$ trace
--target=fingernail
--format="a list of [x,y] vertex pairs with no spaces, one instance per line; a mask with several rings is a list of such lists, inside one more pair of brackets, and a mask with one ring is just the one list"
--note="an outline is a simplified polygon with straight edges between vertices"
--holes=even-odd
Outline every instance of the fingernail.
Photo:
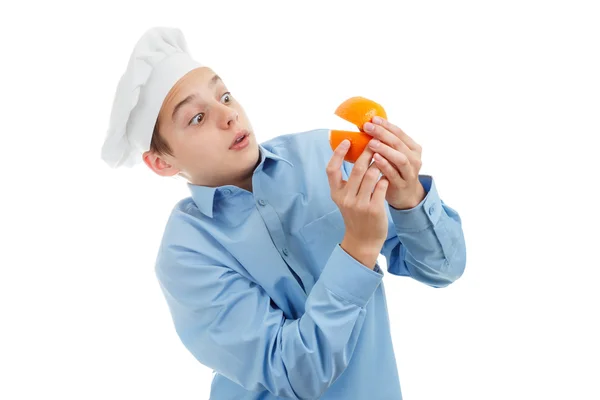
[[365,131],[368,131],[369,132],[373,130],[374,129],[374,125],[372,123],[368,122],[366,123],[365,123],[364,127]]
[[380,143],[380,141],[376,139],[374,139],[369,142],[369,146],[373,149],[377,148]]
[[376,124],[380,124],[382,123],[382,119],[383,118],[376,116],[372,118],[372,122]]
[[350,141],[346,139],[342,141],[341,145],[340,145],[342,149],[345,149],[349,147],[350,145]]

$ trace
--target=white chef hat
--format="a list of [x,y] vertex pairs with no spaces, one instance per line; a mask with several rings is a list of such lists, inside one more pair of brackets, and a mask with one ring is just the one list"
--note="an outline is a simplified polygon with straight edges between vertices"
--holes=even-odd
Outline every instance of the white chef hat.
[[189,53],[186,41],[181,31],[177,28],[155,27],[145,32],[135,46],[126,69],[117,86],[110,118],[110,123],[101,152],[102,159],[111,167],[115,168],[121,166],[131,167],[140,162],[142,153],[149,150],[154,127],[162,104],[169,91],[178,80],[190,71],[203,65],[193,59]]

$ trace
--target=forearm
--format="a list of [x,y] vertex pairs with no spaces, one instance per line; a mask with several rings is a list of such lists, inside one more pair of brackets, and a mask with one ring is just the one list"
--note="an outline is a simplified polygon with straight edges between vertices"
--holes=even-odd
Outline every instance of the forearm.
[[185,346],[197,360],[249,390],[257,391],[266,390],[277,396],[299,399],[318,398],[345,370],[353,354],[364,321],[366,305],[381,282],[382,275],[367,268],[349,255],[340,246],[336,246],[307,299],[304,312],[299,319],[287,319],[265,292],[238,273],[223,266],[200,263],[202,255],[198,255],[193,264],[183,265],[176,260],[183,260],[179,254],[165,256],[157,269],[158,277],[169,306],[177,332]]
[[355,260],[338,245],[334,250],[306,302],[304,315],[296,321],[286,321],[282,337],[282,358],[285,363],[290,383],[303,398],[318,398],[345,370],[352,356],[365,319],[365,307],[382,280],[382,275],[367,268]]
[[464,271],[466,260],[465,241],[460,217],[456,211],[446,205],[439,197],[433,181],[430,177],[421,177],[428,194],[417,207],[409,210],[396,210],[390,209],[396,236],[388,240],[384,246],[383,252],[388,260],[388,269],[390,273],[397,275],[408,275],[431,286],[440,287],[446,286],[460,277]]

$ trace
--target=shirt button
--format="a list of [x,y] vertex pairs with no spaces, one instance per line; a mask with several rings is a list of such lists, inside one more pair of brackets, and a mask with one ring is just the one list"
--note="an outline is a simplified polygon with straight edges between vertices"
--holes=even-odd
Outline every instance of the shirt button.
[[266,205],[266,201],[262,199],[259,199],[258,202],[260,206],[264,206]]
[[232,193],[230,189],[226,189],[222,192],[226,195],[230,195]]
[[285,247],[282,251],[285,256],[288,256],[289,254],[287,247],[286,249]]
[[430,206],[429,211],[429,215],[433,215],[435,210],[435,205],[431,205],[433,206]]

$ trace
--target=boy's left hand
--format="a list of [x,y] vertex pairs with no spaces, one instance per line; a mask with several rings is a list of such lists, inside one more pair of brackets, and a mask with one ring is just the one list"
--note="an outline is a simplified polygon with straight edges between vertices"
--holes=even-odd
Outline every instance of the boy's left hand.
[[367,122],[363,128],[365,132],[373,137],[369,144],[370,148],[375,152],[374,157],[375,163],[389,182],[386,196],[386,200],[391,207],[402,210],[415,207],[423,200],[426,194],[424,189],[418,178],[421,165],[421,157],[422,147],[399,128],[383,118],[374,117],[371,123]]

